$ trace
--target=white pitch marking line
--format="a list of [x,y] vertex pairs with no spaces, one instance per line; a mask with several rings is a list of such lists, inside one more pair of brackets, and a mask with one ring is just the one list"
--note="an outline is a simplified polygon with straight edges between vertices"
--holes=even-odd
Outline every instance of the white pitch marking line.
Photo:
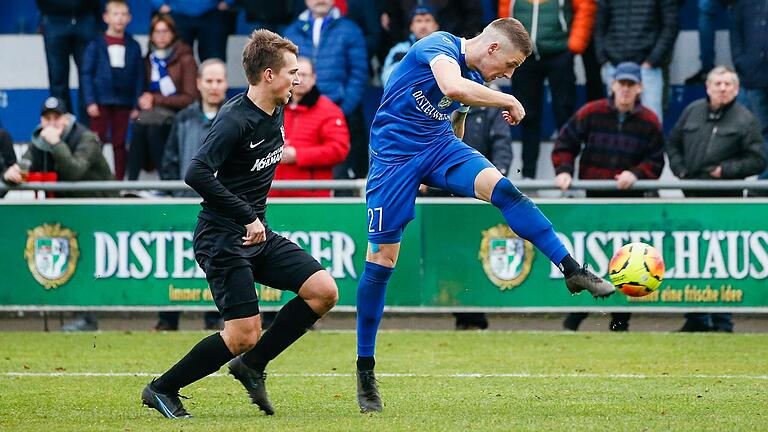
[[[538,378],[551,379],[555,378],[624,379],[655,379],[674,378],[721,379],[741,379],[768,380],[768,375],[736,375],[728,374],[710,375],[702,374],[684,375],[662,374],[599,374],[587,373],[553,374],[521,373],[494,373],[490,374],[474,373],[442,374],[396,373],[378,373],[378,377],[409,378]],[[0,376],[11,377],[150,377],[159,376],[161,373],[133,372],[1,372]],[[284,373],[271,373],[270,377],[316,377],[325,378],[352,377],[354,374],[338,373],[306,373],[302,374]],[[210,375],[214,377],[224,377],[230,374],[215,373]]]

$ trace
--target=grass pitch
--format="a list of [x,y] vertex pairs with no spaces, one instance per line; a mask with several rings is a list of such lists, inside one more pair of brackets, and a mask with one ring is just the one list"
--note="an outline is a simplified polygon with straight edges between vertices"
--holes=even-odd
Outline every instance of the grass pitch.
[[206,334],[197,332],[168,333],[124,332],[86,334],[0,333],[0,430],[69,431],[94,430],[117,431],[178,430],[189,431],[294,431],[505,430],[734,431],[768,430],[768,394],[768,335],[725,334],[474,332],[384,332],[378,336],[378,370],[385,408],[382,414],[360,415],[355,398],[354,360],[355,337],[351,332],[311,332],[269,366],[268,390],[277,414],[267,418],[248,402],[244,389],[221,369],[219,374],[204,379],[181,391],[192,398],[184,403],[195,419],[167,421],[157,412],[140,406],[140,392],[153,374],[160,374]]

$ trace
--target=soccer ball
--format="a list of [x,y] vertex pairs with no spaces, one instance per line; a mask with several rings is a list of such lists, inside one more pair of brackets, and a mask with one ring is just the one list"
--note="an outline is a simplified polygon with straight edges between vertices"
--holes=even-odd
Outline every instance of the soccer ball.
[[609,263],[609,274],[612,282],[618,290],[629,296],[640,297],[647,295],[655,291],[660,285],[664,275],[665,267],[661,254],[653,247],[644,243],[637,242],[624,245],[618,250]]

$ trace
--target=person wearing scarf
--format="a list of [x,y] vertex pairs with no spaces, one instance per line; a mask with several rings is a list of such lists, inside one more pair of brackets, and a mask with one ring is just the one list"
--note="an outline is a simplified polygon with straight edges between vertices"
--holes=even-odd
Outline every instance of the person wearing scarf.
[[150,29],[149,52],[145,59],[145,80],[147,84],[146,90],[139,98],[139,116],[134,124],[128,158],[128,180],[137,180],[141,170],[149,166],[156,168],[160,167],[165,146],[175,114],[195,101],[199,97],[196,85],[197,67],[191,48],[178,39],[174,22],[169,16],[159,15],[153,18]]

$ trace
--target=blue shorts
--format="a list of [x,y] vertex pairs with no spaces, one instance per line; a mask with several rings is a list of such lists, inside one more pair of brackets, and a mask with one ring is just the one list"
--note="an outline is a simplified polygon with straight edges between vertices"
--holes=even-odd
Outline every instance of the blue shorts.
[[[406,224],[415,217],[415,201],[420,183],[448,191],[458,196],[474,197],[474,183],[476,175],[483,169],[494,166],[479,152],[456,138],[425,150],[404,163],[389,165],[372,157],[367,182],[366,196],[367,212],[367,229],[369,242],[375,244],[400,243]],[[471,160],[471,165],[467,171],[457,175],[448,176],[449,170]]]

